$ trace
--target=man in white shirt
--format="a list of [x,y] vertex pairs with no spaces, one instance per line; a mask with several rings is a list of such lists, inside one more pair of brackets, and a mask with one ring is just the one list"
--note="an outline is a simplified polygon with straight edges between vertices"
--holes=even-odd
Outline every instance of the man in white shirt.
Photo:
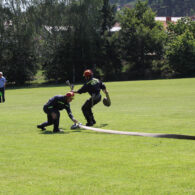
[[6,80],[4,76],[3,78],[3,74],[1,71],[0,73],[0,103],[3,102],[5,102],[5,92]]

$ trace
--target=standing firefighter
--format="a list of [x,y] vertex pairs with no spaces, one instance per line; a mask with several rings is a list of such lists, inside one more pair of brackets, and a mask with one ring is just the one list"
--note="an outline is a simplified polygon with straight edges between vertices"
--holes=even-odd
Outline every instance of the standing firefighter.
[[83,77],[84,75],[86,81],[85,84],[78,90],[73,92],[81,94],[87,92],[89,93],[91,97],[84,103],[82,107],[82,111],[86,120],[87,120],[86,126],[93,126],[96,122],[93,115],[92,111],[92,107],[101,101],[101,96],[100,91],[102,90],[108,97],[108,91],[107,93],[106,87],[100,80],[93,77],[93,72],[90,70],[85,70],[83,74]]
[[5,102],[5,92],[6,80],[4,76],[3,78],[3,74],[1,71],[0,73],[0,103],[3,102]]
[[73,100],[74,96],[74,92],[70,91],[72,92],[68,92],[65,96],[63,95],[58,95],[53,97],[44,105],[43,109],[44,111],[47,115],[47,122],[45,122],[39,125],[37,125],[37,128],[39,128],[43,130],[47,130],[44,128],[53,124],[54,126],[53,131],[54,133],[59,132],[60,132],[59,128],[60,110],[66,109],[67,112],[70,119],[75,123],[79,122],[78,121],[74,119],[74,118],[71,112],[70,105],[69,103]]

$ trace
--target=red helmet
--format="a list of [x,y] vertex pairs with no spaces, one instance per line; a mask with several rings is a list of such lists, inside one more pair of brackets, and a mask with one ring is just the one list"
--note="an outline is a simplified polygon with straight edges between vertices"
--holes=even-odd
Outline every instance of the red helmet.
[[64,96],[69,97],[75,98],[74,97],[74,92],[71,91],[69,92]]
[[89,69],[88,69],[84,71],[83,76],[85,77],[89,77],[93,76],[93,72]]

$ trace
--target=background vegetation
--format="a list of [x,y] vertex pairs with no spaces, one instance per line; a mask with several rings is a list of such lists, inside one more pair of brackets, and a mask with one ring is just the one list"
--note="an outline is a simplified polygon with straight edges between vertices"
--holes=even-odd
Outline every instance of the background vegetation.
[[[20,85],[35,78],[36,73],[41,70],[48,81],[60,82],[68,79],[74,82],[81,82],[83,69],[90,68],[99,76],[106,80],[152,79],[157,78],[192,77],[195,75],[194,71],[195,67],[195,22],[188,18],[184,18],[176,24],[170,23],[166,29],[160,23],[155,21],[155,13],[146,2],[138,1],[133,9],[125,8],[118,12],[115,5],[108,0],[54,0],[24,1],[6,0],[4,4],[0,4],[0,70],[3,71],[9,82]],[[120,23],[122,29],[117,32],[111,32],[110,30],[116,22]],[[160,4],[160,2],[156,2],[148,1],[152,5]]]
[[[160,16],[173,16],[177,17],[186,16],[190,16],[194,14],[195,14],[195,2],[192,0],[148,0],[149,5],[150,5],[155,12],[157,12],[157,15]],[[110,0],[110,2],[118,4],[120,7],[127,6],[133,6],[136,4],[136,0]]]

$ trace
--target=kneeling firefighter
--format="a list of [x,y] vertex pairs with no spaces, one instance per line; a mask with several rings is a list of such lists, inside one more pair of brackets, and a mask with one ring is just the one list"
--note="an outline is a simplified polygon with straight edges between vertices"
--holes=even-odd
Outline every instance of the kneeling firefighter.
[[60,110],[66,109],[64,110],[66,110],[69,117],[74,123],[78,123],[78,122],[73,116],[70,108],[70,104],[69,103],[73,100],[74,96],[74,92],[70,91],[65,95],[57,95],[53,97],[44,105],[43,110],[47,115],[47,122],[45,122],[39,125],[37,125],[37,128],[39,128],[43,130],[47,130],[44,128],[53,124],[53,133],[60,132],[59,126],[60,114]]

